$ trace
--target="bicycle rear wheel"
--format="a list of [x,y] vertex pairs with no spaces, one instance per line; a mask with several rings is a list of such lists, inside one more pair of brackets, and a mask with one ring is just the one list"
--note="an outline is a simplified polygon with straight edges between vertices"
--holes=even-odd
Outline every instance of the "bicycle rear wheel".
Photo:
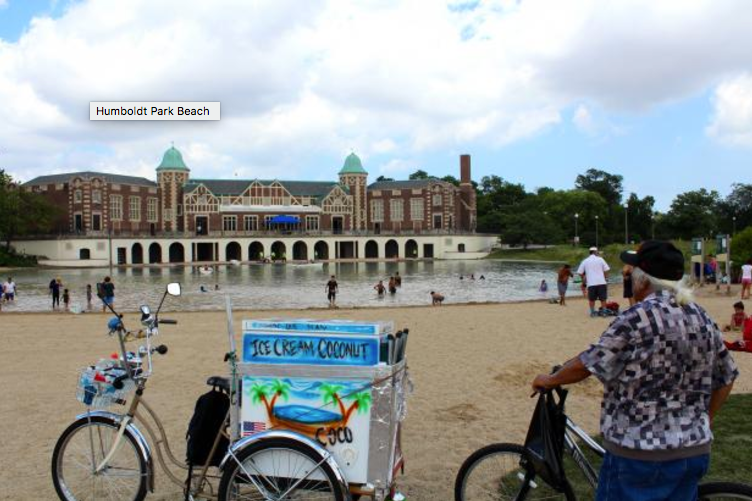
[[485,501],[526,500],[566,500],[567,497],[551,488],[539,478],[533,477],[528,479],[524,461],[524,447],[516,444],[508,444],[504,443],[490,445],[480,449],[471,455],[463,464],[458,473],[455,484],[455,501]]
[[702,501],[708,500],[718,501],[729,500],[752,501],[752,486],[738,483],[724,482],[713,482],[699,485],[699,499]]
[[147,487],[147,465],[138,448],[136,441],[128,431],[124,434],[116,451],[102,471],[95,474],[96,468],[109,452],[118,434],[119,425],[112,420],[98,416],[85,417],[71,424],[59,438],[53,453],[51,467],[54,486],[60,500],[73,501],[96,499],[102,499],[122,501],[142,501],[146,495]]

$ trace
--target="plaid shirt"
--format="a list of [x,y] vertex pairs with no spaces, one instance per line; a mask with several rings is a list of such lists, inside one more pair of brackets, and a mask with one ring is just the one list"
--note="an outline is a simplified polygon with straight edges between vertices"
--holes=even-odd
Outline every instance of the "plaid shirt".
[[601,407],[601,430],[607,444],[634,451],[672,451],[709,445],[712,440],[708,410],[712,391],[733,383],[738,374],[735,363],[723,343],[720,330],[704,310],[694,303],[682,306],[666,291],[649,296],[617,317],[596,343],[579,355],[580,360],[604,385],[604,395]]

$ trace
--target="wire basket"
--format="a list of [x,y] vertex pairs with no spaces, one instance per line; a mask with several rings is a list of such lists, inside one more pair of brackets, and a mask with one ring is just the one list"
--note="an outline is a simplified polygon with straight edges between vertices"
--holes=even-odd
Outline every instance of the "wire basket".
[[114,404],[124,404],[130,393],[135,387],[134,381],[127,377],[127,373],[123,368],[114,365],[102,366],[88,366],[79,371],[78,383],[76,393],[77,400],[91,408],[106,408]]

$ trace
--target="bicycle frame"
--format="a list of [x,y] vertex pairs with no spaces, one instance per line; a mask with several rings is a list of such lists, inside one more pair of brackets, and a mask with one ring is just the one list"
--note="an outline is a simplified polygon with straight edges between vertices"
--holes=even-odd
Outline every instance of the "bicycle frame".
[[585,446],[600,457],[605,456],[605,451],[602,446],[595,441],[581,428],[577,425],[568,417],[566,419],[566,430],[564,438],[565,442],[565,450],[573,459],[578,468],[582,471],[588,482],[594,489],[597,487],[598,479],[598,474],[585,456],[580,447],[571,435],[573,435],[580,439]]

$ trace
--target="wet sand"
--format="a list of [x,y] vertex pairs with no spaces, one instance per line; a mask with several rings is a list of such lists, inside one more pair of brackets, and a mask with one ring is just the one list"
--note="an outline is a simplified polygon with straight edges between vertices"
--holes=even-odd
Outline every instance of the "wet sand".
[[[415,390],[410,397],[402,442],[406,458],[405,474],[398,482],[410,501],[451,500],[454,478],[462,461],[474,450],[490,442],[522,442],[534,403],[530,396],[529,383],[535,375],[578,353],[604,330],[609,320],[587,318],[585,301],[571,298],[567,308],[540,302],[353,310],[235,312],[234,320],[238,334],[242,319],[278,316],[380,320],[393,320],[398,328],[409,327],[411,332],[408,354],[409,367]],[[116,341],[106,335],[107,316],[100,314],[0,314],[0,375],[5,393],[0,405],[2,455],[0,459],[0,500],[56,500],[50,476],[50,460],[57,437],[83,408],[74,398],[78,369],[116,351]],[[224,373],[223,355],[227,349],[226,319],[222,312],[164,314],[181,322],[178,326],[163,325],[159,341],[169,346],[169,354],[157,359],[156,372],[146,393],[148,400],[160,414],[178,458],[184,457],[184,436],[197,396],[207,391],[206,376]],[[594,380],[573,387],[568,403],[569,415],[591,432],[597,431],[600,385]],[[698,300],[720,324],[727,321],[736,297],[712,295]],[[752,392],[752,354],[735,355],[742,374],[733,391]],[[157,491],[147,499],[180,501],[180,491],[160,472],[157,477]],[[136,314],[126,314],[126,325],[136,326]]]

